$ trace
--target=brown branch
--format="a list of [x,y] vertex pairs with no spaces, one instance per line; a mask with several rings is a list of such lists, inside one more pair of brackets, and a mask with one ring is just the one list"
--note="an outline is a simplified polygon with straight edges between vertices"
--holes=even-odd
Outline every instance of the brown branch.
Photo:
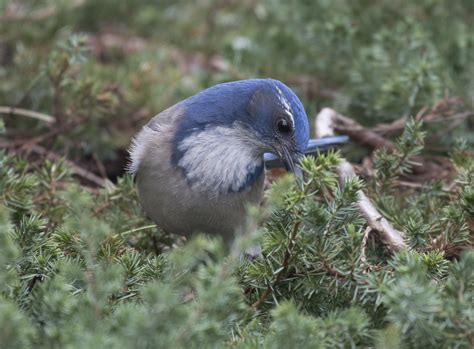
[[[405,128],[407,120],[407,116],[405,115],[392,122],[379,124],[372,128],[372,131],[382,134],[386,135],[397,132],[401,131]],[[418,121],[431,121],[432,118],[436,118],[441,116],[441,114],[437,114],[431,113],[427,115],[428,107],[424,107],[420,109],[415,118]],[[433,107],[432,111],[437,110],[436,107],[439,103]]]
[[107,201],[107,202],[96,208],[92,213],[92,217],[95,217],[103,211],[109,208],[113,205],[113,202],[111,201]]
[[[367,129],[357,122],[330,109],[327,108],[322,110],[318,117],[322,117],[325,119],[317,129],[323,127],[322,132],[329,134],[330,132],[335,133],[343,133],[348,135],[352,140],[361,145],[369,147],[373,149],[378,149],[383,147],[393,151],[395,148],[394,144],[372,130]],[[332,113],[323,113],[326,111],[332,111]],[[326,130],[329,126],[332,130]]]
[[278,272],[274,281],[269,285],[265,291],[257,301],[252,304],[252,308],[257,309],[269,296],[276,285],[282,278],[288,267],[291,255],[291,251],[293,247],[301,221],[297,220],[294,225],[288,243],[287,247],[282,264],[282,266]]
[[48,77],[50,81],[51,85],[52,93],[52,113],[56,119],[58,124],[60,128],[64,127],[66,123],[65,116],[62,111],[63,107],[62,102],[62,86],[61,84],[66,73],[69,67],[69,64],[64,64],[56,75],[54,76],[48,73]]
[[69,123],[63,127],[53,125],[51,129],[47,132],[43,134],[39,135],[35,137],[31,137],[27,139],[14,139],[8,142],[8,146],[3,143],[0,143],[0,147],[6,147],[11,148],[20,147],[25,149],[29,149],[33,145],[41,143],[47,140],[51,140],[59,134],[66,134],[70,130],[71,130],[82,123],[88,119],[85,117],[81,117],[74,121]]
[[[88,171],[71,161],[66,159],[65,161],[72,169],[75,174],[101,187],[105,187],[114,186],[114,185],[110,180],[102,178],[89,171]],[[64,158],[59,155],[48,150],[38,145],[31,146],[31,150],[41,155],[43,155],[47,158],[54,161],[59,161]]]
[[[346,134],[355,142],[363,146],[368,147],[374,150],[384,148],[392,152],[396,149],[394,143],[370,129],[364,127],[356,121],[340,114],[331,109],[326,108],[317,116],[326,119],[319,124],[323,124],[315,128],[318,130],[323,127],[322,132],[325,133],[326,124],[331,126],[331,134],[338,133]],[[413,163],[412,172],[417,175],[421,175],[428,178],[438,178],[443,177],[449,174],[449,170],[443,166],[420,156],[412,156]],[[461,117],[467,117],[471,113],[463,113]],[[331,120],[326,121],[327,117]]]
[[333,267],[325,260],[323,260],[322,263],[322,271],[328,275],[337,279],[340,279],[346,282],[353,282],[365,285],[367,285],[367,281],[365,280],[359,280],[354,276],[353,271],[348,275],[346,275],[340,272]]
[[[60,155],[48,150],[41,146],[36,144],[32,144],[26,151],[31,151],[42,156],[44,156],[48,159],[54,161],[58,161],[62,160],[72,169],[73,173],[82,178],[101,187],[109,187],[114,185],[110,180],[102,178],[87,170],[83,168],[71,161],[63,158]],[[9,147],[9,144],[0,143],[0,147]]]
[[100,174],[103,179],[107,178],[107,172],[105,166],[99,158],[95,152],[93,152],[92,155],[92,157]]
[[[383,243],[392,251],[397,251],[406,248],[407,246],[403,238],[403,233],[393,228],[386,218],[382,216],[362,190],[359,190],[359,196],[358,207],[362,215],[366,220],[368,225],[374,230],[377,231]],[[326,107],[317,115],[315,123],[316,135],[319,138],[336,135],[337,126],[341,121],[347,124],[357,125],[357,123],[346,117],[342,117],[335,111]],[[351,164],[343,159],[337,167],[338,179],[341,186],[343,186],[346,180],[356,176],[355,172]]]

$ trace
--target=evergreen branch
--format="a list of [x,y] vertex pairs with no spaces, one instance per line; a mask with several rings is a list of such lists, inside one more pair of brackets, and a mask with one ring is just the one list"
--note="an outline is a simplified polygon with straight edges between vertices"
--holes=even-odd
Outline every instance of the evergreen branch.
[[282,264],[282,266],[279,270],[275,278],[274,282],[269,285],[265,291],[257,301],[252,304],[252,308],[256,310],[268,297],[277,284],[283,277],[288,268],[291,255],[291,251],[293,247],[301,221],[297,220],[293,226],[293,227],[284,257]]
[[[295,239],[296,239],[299,228],[301,224],[301,220],[297,218],[294,222],[288,243],[283,260],[274,281],[269,285],[265,291],[257,301],[252,304],[252,308],[255,310],[265,301],[272,292],[272,291],[281,280],[285,274],[288,268],[291,256],[291,252],[293,248]],[[311,185],[305,185],[301,198],[305,198]],[[303,211],[301,207],[297,211],[295,215],[297,217],[301,215]]]

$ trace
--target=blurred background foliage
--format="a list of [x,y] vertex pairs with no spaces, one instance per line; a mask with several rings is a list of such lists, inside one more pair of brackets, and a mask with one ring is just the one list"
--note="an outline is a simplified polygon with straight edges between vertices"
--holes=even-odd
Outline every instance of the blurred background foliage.
[[[297,1],[265,0],[224,1],[204,0],[192,1],[116,0],[0,1],[0,105],[21,107],[54,115],[66,127],[49,140],[49,147],[78,161],[83,161],[96,157],[106,163],[108,175],[114,177],[122,173],[129,139],[150,117],[178,101],[212,84],[231,80],[259,77],[271,77],[282,80],[295,89],[303,102],[311,119],[322,106],[330,106],[368,126],[416,114],[424,107],[430,107],[447,95],[459,99],[460,108],[472,109],[474,90],[474,46],[473,23],[474,3],[469,0],[376,1],[372,0]],[[427,139],[427,150],[446,152],[455,137],[462,136],[473,144],[473,117],[456,122],[443,122],[430,126],[438,131],[434,140]],[[14,116],[5,117],[8,128],[24,137],[44,131],[45,125]]]

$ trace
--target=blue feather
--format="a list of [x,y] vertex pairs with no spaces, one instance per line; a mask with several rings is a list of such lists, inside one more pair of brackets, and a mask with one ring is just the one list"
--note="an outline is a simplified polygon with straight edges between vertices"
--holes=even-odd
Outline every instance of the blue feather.
[[[305,110],[294,92],[281,82],[271,79],[251,79],[219,84],[202,91],[178,103],[176,107],[183,111],[182,117],[179,121],[172,143],[171,161],[173,165],[180,168],[189,180],[187,169],[180,166],[180,162],[186,151],[180,145],[189,137],[216,127],[223,127],[234,128],[238,126],[249,129],[247,131],[267,144],[275,141],[275,131],[274,127],[275,117],[286,105],[291,111],[291,116],[294,121],[294,130],[293,139],[295,152],[302,153],[307,149],[309,137],[309,126]],[[263,163],[262,166],[250,166],[244,182],[236,191],[240,191],[254,184],[263,173]],[[236,183],[229,185],[228,192],[235,192]]]

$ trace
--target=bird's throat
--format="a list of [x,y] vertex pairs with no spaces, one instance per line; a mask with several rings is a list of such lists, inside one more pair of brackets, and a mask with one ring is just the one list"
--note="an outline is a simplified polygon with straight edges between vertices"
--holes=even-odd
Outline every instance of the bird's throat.
[[181,156],[177,165],[182,169],[193,189],[206,192],[212,195],[241,192],[253,186],[264,172],[264,166],[262,153],[259,148],[258,142],[253,135],[249,135],[248,130],[238,127],[231,127],[217,126],[212,128],[208,128],[191,134],[180,142],[178,146]]

